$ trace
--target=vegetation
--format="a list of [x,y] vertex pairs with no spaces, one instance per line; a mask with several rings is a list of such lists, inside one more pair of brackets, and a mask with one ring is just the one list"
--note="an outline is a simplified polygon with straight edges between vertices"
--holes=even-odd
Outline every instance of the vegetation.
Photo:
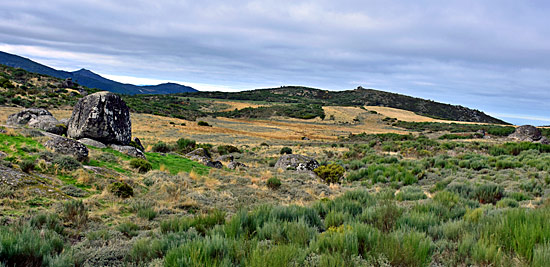
[[345,171],[343,167],[337,164],[331,164],[327,165],[324,165],[314,169],[314,172],[324,181],[329,184],[334,183],[339,183],[343,176]]
[[280,153],[281,155],[286,154],[292,154],[292,149],[289,147],[283,147],[280,151]]

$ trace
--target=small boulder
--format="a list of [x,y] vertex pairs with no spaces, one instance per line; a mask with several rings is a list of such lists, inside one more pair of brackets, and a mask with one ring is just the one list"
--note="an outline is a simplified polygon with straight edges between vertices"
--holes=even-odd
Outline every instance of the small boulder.
[[30,127],[46,131],[52,133],[60,135],[65,134],[66,130],[66,127],[56,119],[50,112],[45,109],[39,108],[29,108],[16,113],[9,116],[7,122],[8,125],[15,125],[19,126],[23,125],[27,125]]
[[112,143],[109,147],[113,149],[129,156],[139,158],[146,159],[145,154],[140,150],[132,146],[125,146],[113,144]]
[[86,138],[82,138],[84,139],[79,139],[78,141],[83,144],[87,146],[91,146],[99,148],[104,148],[108,147],[104,144],[98,141],[92,139]]
[[313,158],[301,155],[291,154],[287,154],[282,156],[281,156],[275,165],[276,168],[289,169],[294,169],[298,171],[312,171],[321,165]]
[[541,131],[537,128],[531,125],[524,125],[516,128],[515,132],[510,135],[509,134],[509,138],[519,141],[533,142],[537,142],[541,140],[543,137]]
[[72,138],[78,139],[85,138],[90,138],[106,144],[115,144],[126,145],[130,143],[131,139],[131,125],[129,109],[124,101],[118,95],[108,92],[98,92],[87,96],[79,100],[73,110],[68,126],[67,135]]
[[227,165],[227,168],[234,170],[235,169],[243,168],[247,168],[247,166],[245,164],[238,162],[233,161],[231,162]]
[[220,156],[215,160],[217,161],[226,162],[230,162],[234,161],[234,157],[235,156],[227,154],[229,155],[224,155]]
[[49,140],[44,143],[44,146],[51,149],[57,153],[71,155],[75,157],[79,161],[83,161],[87,160],[88,156],[88,150],[86,146],[79,142],[71,139],[58,136],[54,136]]
[[219,161],[207,161],[205,165],[209,167],[217,168],[219,169],[223,168],[223,164]]
[[203,148],[198,148],[186,154],[186,157],[191,158],[197,157],[201,157],[210,158],[208,151]]

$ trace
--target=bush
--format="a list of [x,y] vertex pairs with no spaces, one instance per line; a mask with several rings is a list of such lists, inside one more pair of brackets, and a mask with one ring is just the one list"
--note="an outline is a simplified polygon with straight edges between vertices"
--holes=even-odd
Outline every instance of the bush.
[[425,199],[428,197],[424,194],[423,190],[419,187],[406,186],[406,187],[401,188],[400,192],[396,194],[396,199],[400,201]]
[[210,124],[204,121],[198,121],[197,125],[200,126],[208,126],[206,127],[212,126]]
[[166,255],[164,263],[164,266],[225,266],[230,266],[235,253],[233,249],[236,241],[231,240],[215,234],[214,236],[192,240],[192,241],[185,243],[179,247],[170,250]]
[[134,194],[132,187],[130,187],[127,183],[121,182],[113,182],[109,187],[109,191],[117,196],[121,198],[127,198],[133,196]]
[[62,156],[55,159],[54,159],[53,163],[57,165],[59,167],[58,168],[69,171],[73,171],[81,167],[81,163],[74,158],[70,156]]
[[266,183],[269,188],[274,190],[279,188],[281,186],[281,182],[278,178],[274,177],[270,178],[269,178]]
[[86,207],[81,200],[71,200],[63,203],[63,209],[62,213],[65,220],[79,227],[85,225],[87,221],[88,217],[88,212]]
[[345,171],[343,167],[337,164],[331,164],[327,165],[321,166],[315,169],[314,170],[315,173],[324,181],[329,184],[332,183],[339,183]]
[[293,152],[291,148],[287,147],[283,147],[280,151],[281,156],[283,154],[292,154]]
[[39,213],[31,218],[29,221],[29,225],[34,228],[37,229],[44,229],[51,230],[60,234],[62,234],[64,230],[64,227],[59,218],[57,214],[49,213]]
[[35,165],[35,160],[31,159],[25,159],[20,162],[19,165],[22,171],[28,173],[33,170],[35,169],[36,163]]
[[138,235],[139,226],[131,222],[124,222],[117,225],[116,229],[128,237],[133,237]]
[[474,190],[473,194],[474,198],[478,200],[480,203],[485,204],[489,203],[494,204],[502,198],[504,194],[504,189],[499,185],[492,183],[488,183],[486,184],[480,185]]
[[241,152],[240,151],[237,147],[230,145],[222,145],[217,147],[218,152],[220,155],[224,155],[237,152]]
[[144,159],[139,158],[135,158],[130,161],[130,166],[135,169],[139,169],[137,170],[141,173],[146,173],[152,169],[152,164],[146,160]]
[[110,153],[101,153],[97,158],[98,161],[101,161],[111,163],[118,163],[118,157]]
[[196,145],[196,141],[189,139],[183,138],[181,138],[177,140],[177,147],[179,151],[183,153],[187,153],[195,149]]
[[62,239],[57,233],[48,230],[44,231],[27,227],[18,228],[2,226],[0,228],[0,266],[55,266],[55,261],[60,259],[64,247],[64,243]]
[[137,216],[148,220],[152,220],[157,216],[157,212],[153,209],[154,204],[153,202],[147,201],[137,201],[133,203],[132,203],[131,207],[133,212],[136,212]]
[[172,147],[167,144],[163,142],[159,142],[155,144],[154,143],[152,150],[154,152],[163,153],[167,153],[172,151]]

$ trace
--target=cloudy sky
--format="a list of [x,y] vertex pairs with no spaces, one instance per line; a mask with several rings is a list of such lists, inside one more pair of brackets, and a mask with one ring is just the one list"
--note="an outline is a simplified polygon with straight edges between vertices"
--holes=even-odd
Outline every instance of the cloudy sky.
[[149,84],[172,81],[193,86],[200,90],[234,91],[288,85],[301,85],[333,90],[346,90],[360,86],[405,94],[479,109],[510,122],[522,124],[550,125],[550,1],[484,0],[411,1],[329,0],[302,1],[295,0],[251,1],[229,0],[147,0],[104,1],[82,0],[0,0],[0,50],[24,56],[58,69],[71,70],[86,68],[114,80],[139,84]]

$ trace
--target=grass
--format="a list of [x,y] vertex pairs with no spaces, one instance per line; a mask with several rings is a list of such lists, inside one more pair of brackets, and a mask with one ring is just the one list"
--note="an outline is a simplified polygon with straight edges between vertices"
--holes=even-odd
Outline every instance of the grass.
[[180,172],[186,172],[188,173],[192,171],[200,175],[208,174],[210,168],[206,166],[196,162],[190,160],[181,156],[171,154],[161,155],[157,153],[146,153],[147,160],[150,162],[154,170],[159,170],[161,165],[163,165],[167,171],[173,174],[176,174]]

